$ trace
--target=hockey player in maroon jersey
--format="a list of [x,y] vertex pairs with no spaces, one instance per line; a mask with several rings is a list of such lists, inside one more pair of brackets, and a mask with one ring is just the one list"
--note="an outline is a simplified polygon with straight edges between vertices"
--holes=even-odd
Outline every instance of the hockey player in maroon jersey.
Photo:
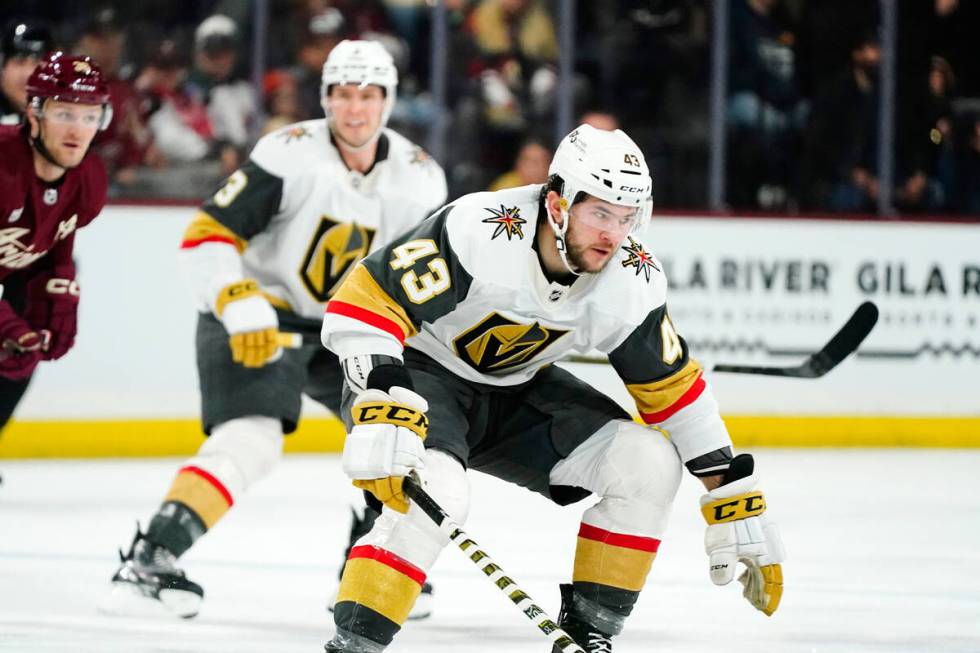
[[88,155],[89,146],[99,130],[105,128],[111,119],[110,95],[99,67],[87,57],[76,57],[57,52],[43,59],[27,81],[27,121],[21,126],[0,126],[0,284],[4,285],[0,305],[0,428],[8,421],[39,363],[64,357],[75,341],[79,292],[72,255],[75,231],[91,222],[103,209],[107,192],[107,177],[99,158]]

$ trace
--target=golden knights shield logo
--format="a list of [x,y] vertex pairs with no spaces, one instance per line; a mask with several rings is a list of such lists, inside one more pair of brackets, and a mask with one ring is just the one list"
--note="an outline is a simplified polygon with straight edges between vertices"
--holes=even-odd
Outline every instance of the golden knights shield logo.
[[456,353],[463,361],[481,373],[490,374],[497,374],[529,362],[569,331],[541,326],[537,321],[530,324],[518,323],[495,312],[489,315],[476,325],[456,337],[453,342]]
[[321,220],[304,258],[299,272],[304,285],[311,295],[319,302],[326,302],[335,292],[360,259],[368,253],[376,231],[355,223],[338,222],[327,216],[322,216]]

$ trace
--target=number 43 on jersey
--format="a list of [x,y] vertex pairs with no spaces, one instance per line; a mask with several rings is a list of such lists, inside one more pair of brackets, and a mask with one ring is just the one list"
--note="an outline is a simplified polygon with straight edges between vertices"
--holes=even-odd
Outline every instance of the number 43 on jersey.
[[[422,304],[451,288],[451,279],[446,261],[438,255],[440,250],[432,239],[418,239],[409,241],[394,248],[390,267],[394,270],[408,269],[399,280],[411,302],[417,304]],[[419,275],[412,269],[417,262],[428,257],[436,257],[426,262],[428,271]]]

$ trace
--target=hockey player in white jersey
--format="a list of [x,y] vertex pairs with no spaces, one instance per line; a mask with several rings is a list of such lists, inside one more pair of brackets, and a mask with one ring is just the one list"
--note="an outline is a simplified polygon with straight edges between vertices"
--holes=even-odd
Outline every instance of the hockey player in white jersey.
[[197,352],[204,432],[209,436],[196,455],[183,464],[145,533],[138,531],[112,582],[112,594],[103,607],[110,612],[164,612],[187,618],[197,613],[204,591],[176,566],[177,559],[220,520],[247,489],[269,473],[281,457],[284,435],[296,430],[303,392],[338,414],[343,376],[338,359],[316,343],[284,350],[283,332],[319,333],[325,305],[360,259],[416,224],[445,201],[447,190],[443,170],[419,147],[385,126],[395,101],[397,73],[390,56],[379,43],[347,40],[335,46],[323,68],[322,103],[327,119],[305,121],[282,128],[260,140],[243,166],[207,201],[187,228],[179,258],[198,303]]
[[[552,162],[548,184],[464,196],[359,264],[328,303],[322,331],[323,344],[339,357],[347,374],[342,415],[348,426],[342,465],[356,486],[372,491],[387,506],[372,530],[350,553],[334,610],[336,633],[326,646],[328,653],[376,653],[383,650],[401,627],[447,538],[402,492],[403,475],[418,469],[426,490],[461,524],[468,513],[467,467],[479,470],[539,493],[563,506],[595,493],[601,500],[582,515],[570,584],[562,585],[561,625],[587,652],[608,652],[637,599],[657,551],[684,466],[706,485],[700,508],[708,524],[705,542],[711,579],[718,585],[731,582],[738,561],[744,563],[745,598],[769,616],[781,600],[783,550],[775,526],[768,520],[750,454],[732,455],[732,444],[702,370],[667,315],[666,280],[660,264],[636,234],[651,212],[651,178],[641,152],[627,134],[580,126],[562,141]],[[570,352],[605,351],[649,427],[636,423],[612,400],[554,364]]]

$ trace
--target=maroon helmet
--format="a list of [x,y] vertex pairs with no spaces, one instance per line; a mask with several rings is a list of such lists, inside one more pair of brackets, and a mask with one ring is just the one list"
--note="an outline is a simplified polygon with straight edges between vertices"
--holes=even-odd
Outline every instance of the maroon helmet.
[[104,116],[100,129],[107,127],[111,118],[110,94],[107,82],[101,70],[93,60],[86,56],[71,56],[59,51],[47,55],[38,65],[28,79],[26,88],[29,101],[35,109],[36,113],[40,114],[41,105],[45,99],[82,104],[98,104],[104,107]]

